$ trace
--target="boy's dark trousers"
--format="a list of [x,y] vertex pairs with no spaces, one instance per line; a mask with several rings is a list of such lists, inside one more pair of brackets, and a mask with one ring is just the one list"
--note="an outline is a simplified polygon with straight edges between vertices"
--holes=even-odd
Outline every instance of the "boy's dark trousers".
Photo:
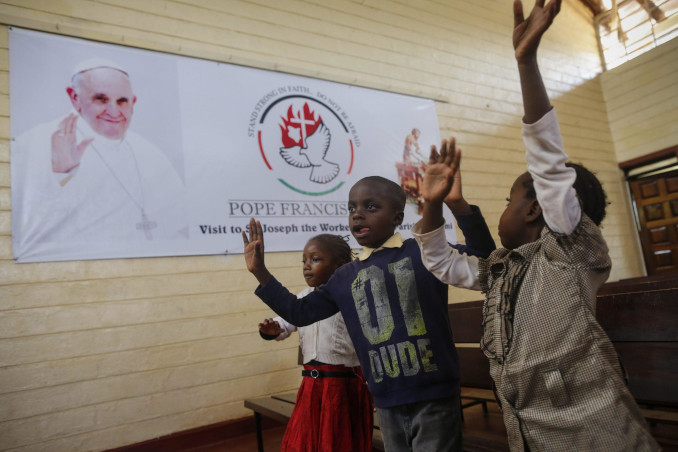
[[377,408],[377,414],[386,452],[434,451],[439,452],[462,452],[461,417],[461,408],[459,396],[451,397],[422,402],[418,402],[387,408]]

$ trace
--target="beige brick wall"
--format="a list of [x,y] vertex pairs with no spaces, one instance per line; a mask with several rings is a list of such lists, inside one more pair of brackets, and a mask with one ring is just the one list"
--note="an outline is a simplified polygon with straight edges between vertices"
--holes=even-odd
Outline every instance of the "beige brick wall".
[[[10,215],[9,126],[7,26],[15,26],[321,78],[437,99],[442,136],[455,135],[464,151],[464,180],[466,197],[481,205],[494,232],[512,180],[525,169],[520,131],[521,99],[510,39],[512,20],[511,1],[456,0],[448,2],[381,0],[280,0],[275,2],[223,0],[61,0],[2,0],[0,8],[0,96],[0,449],[18,451],[103,450],[250,414],[243,406],[244,398],[296,389],[299,382],[296,342],[266,343],[258,338],[255,324],[272,313],[251,294],[255,286],[239,255],[22,264],[12,262]],[[569,155],[598,171],[612,202],[604,230],[614,262],[613,279],[641,275],[638,250],[627,245],[634,235],[620,179],[598,73],[600,68],[590,16],[573,0],[565,0],[561,16],[544,40],[540,56],[546,84],[559,113]],[[302,289],[298,253],[274,253],[266,258],[274,273],[293,290]],[[479,293],[452,289],[453,300],[480,299]]]
[[673,39],[619,67],[602,74],[601,79],[613,139],[618,160],[621,162],[678,145],[678,69],[678,39]]

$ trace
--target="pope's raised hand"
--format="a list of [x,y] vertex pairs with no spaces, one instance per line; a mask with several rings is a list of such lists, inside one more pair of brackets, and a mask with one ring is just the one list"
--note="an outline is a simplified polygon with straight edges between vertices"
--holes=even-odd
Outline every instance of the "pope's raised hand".
[[52,170],[57,173],[66,173],[79,165],[85,151],[94,138],[87,138],[77,144],[76,129],[78,114],[70,114],[60,122],[58,128],[51,136],[51,148]]

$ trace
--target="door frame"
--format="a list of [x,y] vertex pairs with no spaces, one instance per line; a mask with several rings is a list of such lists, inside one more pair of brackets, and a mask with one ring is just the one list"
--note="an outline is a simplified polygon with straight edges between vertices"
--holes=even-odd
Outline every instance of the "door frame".
[[624,176],[626,183],[627,194],[629,197],[636,227],[637,240],[640,246],[646,273],[648,275],[655,274],[650,269],[646,256],[647,251],[641,236],[641,228],[639,214],[636,201],[632,192],[631,186],[631,182],[647,177],[658,175],[664,172],[678,170],[678,145],[677,145],[636,158],[625,161],[618,164],[619,168],[624,172]]

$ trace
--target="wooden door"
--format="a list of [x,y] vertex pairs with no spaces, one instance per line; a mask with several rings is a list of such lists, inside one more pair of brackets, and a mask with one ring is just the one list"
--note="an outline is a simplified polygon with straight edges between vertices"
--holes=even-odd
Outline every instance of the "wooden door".
[[673,272],[678,272],[678,170],[630,181],[630,185],[640,226],[640,237],[648,275],[652,275]]

